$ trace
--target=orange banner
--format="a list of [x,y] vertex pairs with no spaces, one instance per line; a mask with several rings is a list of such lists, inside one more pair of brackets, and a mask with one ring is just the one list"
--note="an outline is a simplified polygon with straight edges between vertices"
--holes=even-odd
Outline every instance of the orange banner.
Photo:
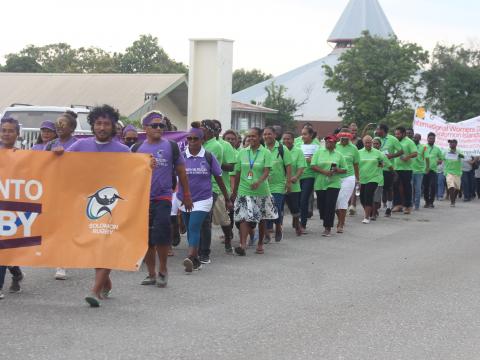
[[58,156],[50,152],[0,150],[0,264],[39,267],[89,268],[103,268],[127,270],[137,270],[147,250],[148,238],[148,213],[151,172],[149,155],[117,153],[68,153]]

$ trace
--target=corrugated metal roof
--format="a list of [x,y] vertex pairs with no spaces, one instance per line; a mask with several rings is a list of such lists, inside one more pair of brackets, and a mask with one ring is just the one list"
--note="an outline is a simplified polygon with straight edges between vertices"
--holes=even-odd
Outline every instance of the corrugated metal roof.
[[[326,79],[323,65],[337,66],[339,55],[347,49],[335,48],[330,55],[276,77],[250,87],[234,94],[233,100],[249,103],[253,100],[259,103],[263,102],[267,95],[265,88],[273,82],[277,85],[282,85],[287,88],[286,95],[294,99],[298,103],[306,102],[297,112],[295,119],[299,121],[342,121],[337,112],[340,104],[336,99],[336,94],[327,92],[323,85]],[[377,0],[351,0],[339,21],[332,34],[347,40],[360,37],[363,30],[369,30],[373,34],[386,37],[393,32]]]
[[328,39],[329,42],[336,42],[355,39],[360,37],[363,31],[368,30],[372,36],[373,35],[385,38],[395,34],[389,22],[378,1],[379,0],[350,0],[346,8],[337,23],[334,29]]
[[247,112],[264,113],[275,113],[279,112],[277,110],[265,107],[237,101],[232,101],[232,111],[243,111]]
[[[183,74],[68,74],[34,73],[0,73],[0,110],[14,103],[23,103],[41,106],[69,106],[73,104],[92,105],[109,104],[119,109],[121,114],[127,116],[133,113],[145,103],[144,99],[145,93],[159,93],[161,97],[166,95],[185,82],[187,77]],[[178,104],[179,108],[186,107],[186,104]]]

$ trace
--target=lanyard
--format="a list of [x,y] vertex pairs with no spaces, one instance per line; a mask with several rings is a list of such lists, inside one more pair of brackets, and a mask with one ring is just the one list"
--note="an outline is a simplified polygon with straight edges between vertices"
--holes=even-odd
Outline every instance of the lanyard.
[[254,164],[257,158],[258,154],[260,150],[261,149],[257,149],[254,159],[252,161],[250,154],[251,154],[251,150],[249,148],[248,152],[249,162],[250,171],[254,170],[253,169]]

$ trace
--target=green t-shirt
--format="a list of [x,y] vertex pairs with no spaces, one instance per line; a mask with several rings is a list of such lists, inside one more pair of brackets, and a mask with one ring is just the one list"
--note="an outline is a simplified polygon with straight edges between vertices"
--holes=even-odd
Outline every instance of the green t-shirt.
[[[230,143],[220,138],[218,141],[222,147],[223,151],[223,160],[222,164],[235,164],[236,162],[236,152],[235,150]],[[222,171],[222,178],[225,184],[227,191],[228,195],[229,194],[231,193],[230,178],[230,172]]]
[[425,174],[426,172],[426,158],[428,158],[427,151],[427,145],[422,144],[418,144],[417,147],[417,157],[413,159],[412,169],[414,174]]
[[427,145],[427,148],[425,156],[429,158],[430,168],[431,171],[437,172],[438,168],[438,161],[443,159],[443,155],[442,151],[438,146],[434,145],[433,146]]
[[354,170],[354,164],[358,164],[359,162],[359,156],[358,152],[359,152],[358,148],[350,142],[345,146],[341,145],[343,144],[338,143],[336,146],[336,150],[341,154],[344,156],[347,166],[347,173],[342,176],[344,177],[348,177],[353,176],[355,175]]
[[[330,170],[333,163],[335,163],[339,169],[347,170],[347,165],[345,159],[342,154],[335,150],[330,151],[321,147],[314,155],[312,159],[311,165],[316,166],[323,170]],[[336,174],[330,177],[320,173],[317,173],[314,186],[314,190],[325,190],[329,188],[335,188],[340,189],[341,187],[342,174]]]
[[264,148],[271,152],[272,158],[272,168],[270,172],[268,180],[271,193],[280,194],[285,194],[286,182],[286,174],[285,167],[292,164],[292,159],[289,151],[287,147],[282,145],[283,151],[283,160],[279,152],[280,143],[277,140],[272,150],[267,147]]
[[[204,148],[215,156],[217,160],[220,165],[224,163],[223,158],[223,148],[219,141],[215,138],[211,138],[211,139],[203,143]],[[212,191],[216,193],[216,194],[220,194],[221,192],[219,187],[213,175],[211,179],[212,183]],[[223,171],[222,174],[223,176]]]
[[[292,177],[296,175],[297,171],[302,168],[305,169],[307,165],[306,164],[305,158],[302,151],[297,147],[293,146],[291,150],[290,149],[290,153],[292,160],[291,169],[291,173]],[[300,178],[294,183],[292,183],[291,188],[291,192],[294,193],[301,192],[300,183]]]
[[361,184],[374,183],[380,184],[383,180],[383,168],[379,167],[380,162],[384,161],[385,156],[379,150],[372,148],[369,152],[365,147],[359,151],[360,160],[359,164],[360,182]]
[[[267,180],[261,183],[259,187],[255,190],[251,189],[251,185],[259,180],[259,179],[263,174],[265,168],[272,168],[272,157],[270,152],[261,145],[255,152],[251,151],[250,147],[244,148],[239,151],[235,167],[235,171],[240,173],[240,180],[238,192],[238,195],[259,196],[266,196],[271,195],[269,185]],[[250,170],[250,161],[252,161],[253,165],[252,169],[253,175],[252,179],[248,179],[248,174]]]
[[462,160],[463,154],[461,153],[457,150],[452,153],[450,149],[449,151],[444,154],[444,174],[446,175],[450,174],[452,175],[461,176],[462,174]]
[[[317,144],[316,144],[314,140],[311,144],[305,144],[301,143],[297,146],[302,152],[304,155],[305,160],[308,158],[312,158],[315,152],[319,149],[321,145]],[[310,169],[311,165],[312,164],[307,161],[306,162],[306,167],[304,172],[301,177],[301,179],[314,178],[315,178],[317,173]]]
[[380,139],[382,139],[380,151],[385,154],[395,154],[402,150],[402,147],[399,141],[396,137],[389,134],[387,134],[387,136],[383,138]]
[[414,159],[409,159],[407,162],[400,159],[408,156],[413,153],[417,152],[417,147],[415,143],[409,138],[405,136],[400,142],[403,151],[403,155],[399,157],[395,158],[395,170],[402,171],[407,170],[412,170]]

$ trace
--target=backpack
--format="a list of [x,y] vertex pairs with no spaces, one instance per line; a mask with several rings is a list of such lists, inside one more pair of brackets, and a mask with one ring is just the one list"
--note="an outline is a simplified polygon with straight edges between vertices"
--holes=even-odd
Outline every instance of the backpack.
[[[172,160],[172,188],[174,191],[177,185],[177,178],[175,168],[175,164],[179,158],[180,156],[180,151],[178,145],[175,141],[171,140],[168,140],[171,146],[172,154],[173,155]],[[132,153],[134,153],[138,152],[139,148],[143,145],[144,141],[140,141],[132,145],[130,149]]]

